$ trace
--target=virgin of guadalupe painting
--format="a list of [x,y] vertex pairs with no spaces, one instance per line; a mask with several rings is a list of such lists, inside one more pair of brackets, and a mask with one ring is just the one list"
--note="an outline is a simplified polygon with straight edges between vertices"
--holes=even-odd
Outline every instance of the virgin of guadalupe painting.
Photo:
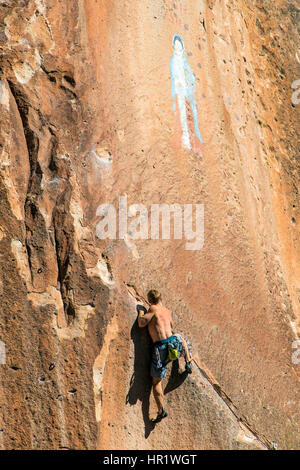
[[173,35],[173,54],[170,61],[171,84],[173,107],[174,113],[178,118],[181,131],[181,143],[184,148],[200,153],[203,142],[199,129],[196,99],[195,78],[193,71],[187,61],[186,56],[185,48],[183,40],[179,34]]

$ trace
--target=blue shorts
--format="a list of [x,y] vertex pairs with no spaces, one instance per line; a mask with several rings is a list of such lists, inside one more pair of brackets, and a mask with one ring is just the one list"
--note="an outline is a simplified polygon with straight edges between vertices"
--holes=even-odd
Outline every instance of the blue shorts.
[[166,377],[166,366],[170,361],[168,353],[168,349],[169,345],[177,349],[178,353],[178,357],[184,356],[184,351],[180,335],[176,334],[166,339],[158,341],[153,343],[150,373],[151,377],[162,378]]

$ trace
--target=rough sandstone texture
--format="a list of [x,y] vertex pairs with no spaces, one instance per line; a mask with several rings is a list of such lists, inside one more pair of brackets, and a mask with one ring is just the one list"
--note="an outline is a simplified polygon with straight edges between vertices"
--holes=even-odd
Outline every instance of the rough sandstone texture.
[[[297,23],[299,12],[296,1],[270,0],[129,0],[9,0],[0,2],[1,44],[0,104],[1,108],[0,213],[1,305],[0,338],[6,345],[6,363],[0,365],[0,449],[199,449],[300,448],[299,378],[300,366],[292,363],[292,343],[299,338],[300,245],[299,240],[299,162],[296,158],[296,126],[300,108],[292,104],[292,82],[300,78]],[[205,204],[205,236],[202,250],[186,251],[185,240],[101,240],[96,237],[97,207],[106,202],[118,205],[118,197],[126,194],[130,203]],[[153,286],[161,289],[164,302],[173,310],[176,329],[190,337],[196,359],[210,372],[206,374],[195,369],[190,377],[180,376],[175,362],[164,393],[170,417],[154,428],[149,419],[156,414],[148,377],[150,341],[146,331],[137,329],[136,305]],[[180,148],[172,106],[169,63],[174,32],[184,37],[188,60],[195,74],[199,123],[203,141],[202,154]]]

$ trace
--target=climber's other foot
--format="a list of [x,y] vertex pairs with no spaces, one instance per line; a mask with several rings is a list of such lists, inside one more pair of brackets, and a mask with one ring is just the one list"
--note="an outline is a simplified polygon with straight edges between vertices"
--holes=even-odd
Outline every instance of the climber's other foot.
[[167,412],[162,408],[162,411],[159,413],[158,414],[156,419],[152,420],[153,423],[157,423],[161,421],[164,418],[168,416]]
[[192,373],[192,366],[191,361],[187,361],[189,362],[186,362],[185,366],[185,370],[190,374]]

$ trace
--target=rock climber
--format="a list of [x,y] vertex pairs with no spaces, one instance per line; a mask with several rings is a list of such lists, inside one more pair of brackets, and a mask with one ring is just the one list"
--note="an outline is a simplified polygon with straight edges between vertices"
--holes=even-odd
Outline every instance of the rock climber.
[[164,408],[163,393],[161,384],[162,378],[166,377],[166,367],[170,360],[169,351],[175,351],[175,357],[184,357],[186,362],[185,369],[188,373],[192,373],[191,359],[188,347],[185,340],[181,335],[173,333],[173,323],[171,311],[162,305],[161,293],[157,290],[153,289],[148,292],[147,296],[150,306],[147,312],[144,308],[139,308],[138,321],[138,325],[142,328],[148,325],[148,330],[153,342],[151,364],[150,374],[152,378],[153,393],[158,409],[158,413],[157,418],[152,422],[156,423],[167,417],[167,413]]

